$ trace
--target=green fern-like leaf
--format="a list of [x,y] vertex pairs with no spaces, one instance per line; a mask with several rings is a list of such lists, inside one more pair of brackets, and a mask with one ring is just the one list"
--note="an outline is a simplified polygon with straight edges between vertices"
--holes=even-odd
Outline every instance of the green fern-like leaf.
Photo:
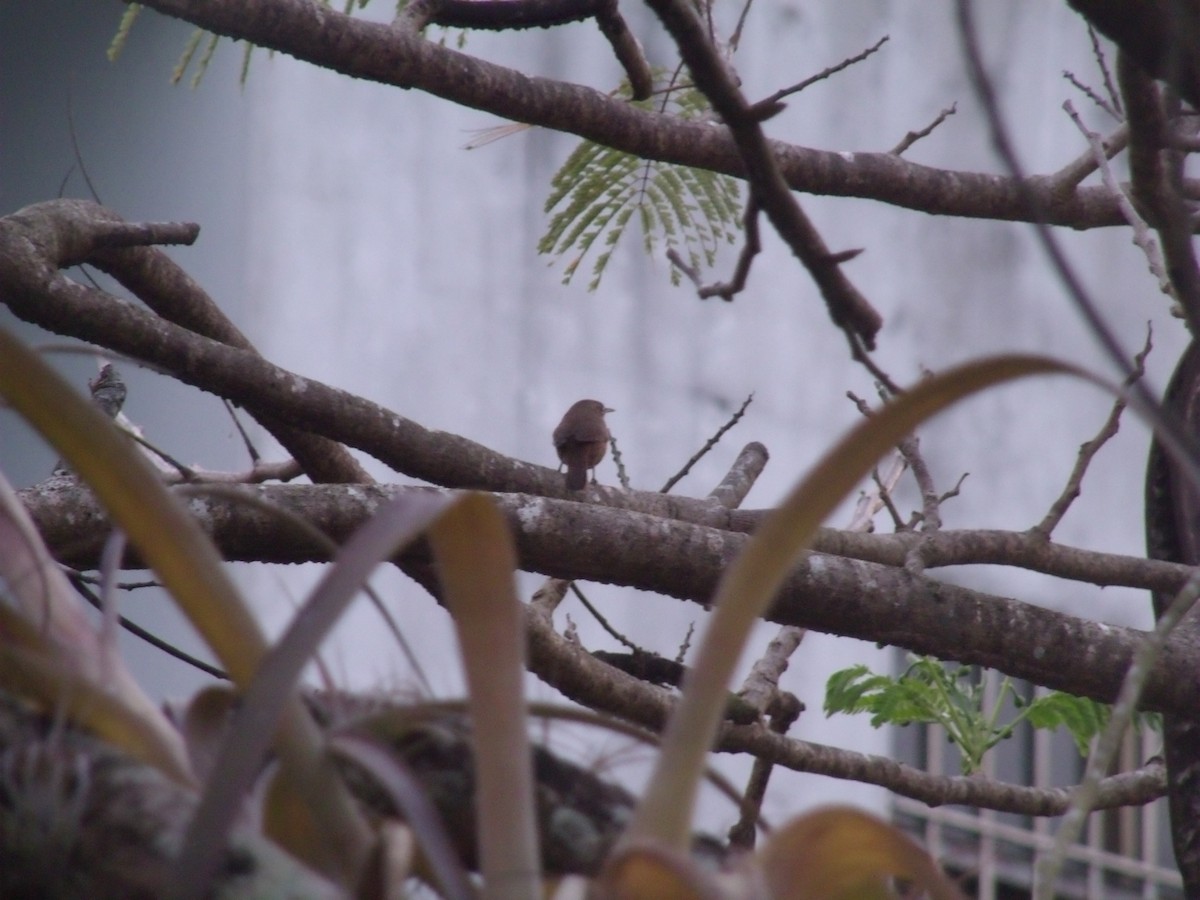
[[1111,707],[1086,698],[1055,692],[1035,700],[1027,707],[1026,716],[1033,727],[1053,730],[1065,726],[1069,731],[1081,756],[1086,757],[1090,742],[1106,726],[1111,714]]
[[827,682],[824,710],[827,716],[837,713],[851,714],[872,713],[871,726],[877,728],[885,724],[935,723],[940,720],[933,710],[935,702],[930,696],[927,680],[918,677],[904,676],[897,678],[873,673],[864,665],[857,665],[833,674]]
[[[195,29],[189,37],[182,54],[171,75],[171,84],[178,84],[184,75],[205,35],[209,33],[201,29]],[[209,34],[210,38],[216,37]]]
[[122,53],[130,32],[142,9],[141,4],[131,3],[124,11],[115,34],[107,51],[107,57],[110,62],[115,62]]
[[[949,667],[933,657],[910,656],[908,669],[897,677],[876,674],[862,664],[833,673],[826,684],[825,715],[871,713],[871,725],[924,723],[942,725],[949,739],[961,748],[964,774],[979,770],[985,752],[1012,735],[1019,722],[1026,721],[1034,728],[1052,730],[1067,728],[1081,756],[1086,757],[1091,740],[1106,726],[1112,708],[1092,700],[1055,691],[1028,701],[1019,697],[1008,678],[1001,680],[999,691],[989,708],[985,708],[983,680],[971,667]],[[1157,716],[1139,713],[1134,724],[1139,730],[1143,727],[1160,728]],[[1011,698],[1017,714],[1005,722],[998,721],[1006,697]]]
[[[209,34],[206,47],[197,64],[197,68],[192,78],[191,85],[194,89],[198,87],[206,73],[220,41],[220,37],[214,34]],[[182,75],[182,71],[178,74]]]
[[[599,238],[604,237],[593,260],[589,290],[595,290],[627,226],[636,219],[642,230],[644,251],[653,256],[660,243],[684,256],[695,270],[712,265],[721,243],[732,243],[740,226],[740,185],[736,179],[713,172],[649,160],[583,140],[552,179],[544,211],[553,214],[538,245],[538,253],[570,258],[563,271],[563,284],[570,283],[583,259],[593,250]],[[682,118],[694,118],[708,111],[707,102],[698,90],[673,91],[667,109]],[[672,266],[671,281],[678,284],[679,272]]]

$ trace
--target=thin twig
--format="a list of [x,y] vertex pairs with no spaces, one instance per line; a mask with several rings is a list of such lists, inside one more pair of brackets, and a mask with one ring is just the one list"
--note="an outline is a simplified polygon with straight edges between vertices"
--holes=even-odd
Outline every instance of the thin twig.
[[802,91],[810,86],[852,66],[866,59],[875,53],[890,39],[890,35],[884,35],[874,44],[853,57],[848,58],[813,75],[789,87],[778,90],[773,94],[754,103],[750,109],[762,109],[775,106],[779,101],[788,96]]
[[695,622],[690,622],[678,649],[674,662],[683,667],[683,665],[691,646],[692,639],[695,633]]
[[569,586],[571,591],[594,619],[612,638],[636,653],[647,653],[644,649],[635,644],[615,629],[578,587],[575,582],[571,582]]
[[939,506],[947,500],[958,497],[961,491],[961,487],[967,477],[969,477],[970,472],[964,472],[955,483],[954,487],[942,493],[939,498]]
[[[942,498],[937,491],[928,467],[919,449],[919,439],[914,435],[909,435],[897,444],[897,449],[912,472],[922,497],[922,532],[933,532],[941,528],[939,505]],[[863,415],[868,417],[874,414],[867,402],[849,390],[846,395],[852,400]],[[953,496],[955,492],[951,492],[946,496]]]
[[610,434],[609,443],[612,459],[617,471],[619,482],[625,490],[631,490],[630,483],[628,474],[623,462],[623,457],[621,453],[615,436]]
[[873,519],[880,509],[887,509],[897,527],[902,527],[898,511],[891,499],[891,494],[907,467],[907,463],[902,455],[897,454],[892,461],[886,476],[880,476],[878,468],[873,469],[872,479],[878,489],[873,492],[864,492],[857,505],[846,530],[854,532],[873,532]]
[[[81,570],[65,564],[60,563],[59,568],[68,579],[77,579],[87,584],[100,585],[102,580],[99,576],[89,574]],[[160,588],[164,586],[158,580],[148,580],[144,581],[122,582],[114,582],[114,587],[121,590],[131,591],[148,588]]]
[[184,480],[188,482],[196,480],[196,475],[192,468],[176,459],[131,428],[124,428],[125,433],[137,443],[171,467],[175,469]]
[[900,156],[916,142],[928,136],[950,116],[956,114],[958,104],[954,102],[949,107],[943,108],[935,119],[926,127],[917,131],[909,131],[897,145],[888,152],[892,155]]
[[739,408],[729,419],[683,466],[675,475],[671,476],[660,490],[660,493],[669,493],[672,488],[689,473],[696,463],[715,447],[725,433],[732,429],[744,415],[748,407],[753,400],[754,394],[750,393]]
[[851,400],[855,405],[860,414],[867,418],[871,417],[874,413],[867,401],[856,394],[855,392],[848,390],[846,393],[847,398]]
[[697,292],[700,299],[718,296],[727,302],[732,302],[735,295],[744,289],[753,259],[761,250],[761,244],[758,226],[759,208],[751,191],[743,217],[745,241],[732,277],[729,282],[719,282],[708,285],[703,285],[696,269],[686,263],[674,247],[667,250],[667,259],[687,276],[697,288]]
[[886,388],[891,395],[898,396],[904,393],[903,389],[892,380],[890,376],[879,367],[870,356],[868,347],[860,335],[849,326],[843,326],[842,330],[848,342],[853,360],[864,366],[875,380]]
[[1099,170],[1104,183],[1116,201],[1133,234],[1133,243],[1141,249],[1149,269],[1158,281],[1160,291],[1177,300],[1174,287],[1168,275],[1165,262],[1157,241],[1145,219],[1139,214],[1129,197],[1119,185],[1108,163],[1108,157],[1099,135],[1091,131],[1085,126],[1070,100],[1066,100],[1062,107],[1084,136],[1091,148],[1092,157]]
[[[1118,433],[1121,416],[1127,404],[1124,394],[1120,394],[1115,401],[1107,419],[1095,436],[1081,445],[1074,467],[1061,494],[1054,502],[1041,522],[1028,531],[1032,535],[1047,541],[1076,498],[1080,495],[1082,481],[1092,460],[1104,444]],[[1152,330],[1148,322],[1146,340],[1142,350],[1134,357],[1134,369],[1122,384],[1127,389],[1135,379],[1143,377],[1145,360],[1152,347]]]
[[1078,90],[1086,96],[1097,106],[1119,122],[1124,118],[1110,103],[1100,96],[1089,86],[1081,82],[1070,70],[1063,70],[1062,77],[1070,83]]
[[73,106],[73,77],[72,82],[68,89],[67,100],[67,115],[69,134],[73,154],[77,165],[92,198],[99,204],[103,203],[91,179],[85,164],[78,140],[78,134],[75,125]]
[[736,52],[740,44],[740,39],[752,5],[753,0],[745,0],[737,21],[736,25],[729,40],[729,45],[731,52]]
[[269,481],[288,482],[304,474],[303,470],[299,463],[292,459],[273,462],[261,460],[250,469],[242,472],[215,471],[193,467],[184,475],[166,471],[163,476],[165,482],[169,484],[189,483],[194,484],[259,484]]
[[240,437],[253,465],[257,465],[261,458],[259,453],[254,445],[236,413],[236,409],[228,399],[222,398],[222,402]]
[[939,505],[940,499],[929,468],[920,451],[920,440],[914,435],[909,435],[896,446],[909,465],[922,497],[922,532],[933,532],[941,529],[941,521]]
[[[179,660],[219,679],[228,680],[228,676],[224,671],[205,662],[189,654],[155,635],[123,616],[118,616],[119,625],[130,633],[170,656]],[[104,610],[104,602],[92,591],[85,578],[78,576],[74,571],[67,571],[67,577],[71,584],[86,601],[98,610]]]
[[[872,479],[879,489],[878,494],[880,501],[892,519],[894,530],[899,531],[907,530],[908,526],[903,520],[892,499],[890,490],[886,490],[886,482],[880,477],[877,466],[872,472]],[[898,460],[906,467],[903,461],[903,457],[897,456]]]
[[1116,112],[1116,117],[1120,120],[1124,118],[1124,111],[1118,90],[1117,90],[1107,63],[1106,55],[1101,47],[1098,35],[1089,21],[1088,32],[1095,60],[1102,75],[1103,82],[1110,101],[1111,106]]

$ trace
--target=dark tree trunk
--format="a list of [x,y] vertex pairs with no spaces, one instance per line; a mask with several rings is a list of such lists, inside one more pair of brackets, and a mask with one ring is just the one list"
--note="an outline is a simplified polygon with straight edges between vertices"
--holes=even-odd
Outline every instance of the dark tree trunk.
[[[1200,700],[1198,696],[1195,715],[1168,715],[1164,717],[1164,739],[1172,835],[1177,862],[1189,897],[1200,897]],[[1146,481],[1146,520],[1148,556],[1194,565],[1200,564],[1200,496],[1188,484],[1156,439],[1151,448]],[[1200,343],[1193,342],[1186,350],[1169,384],[1166,400],[1168,414],[1176,417],[1192,435],[1200,436]],[[1175,635],[1191,643],[1200,642],[1200,604],[1180,622]],[[1173,599],[1170,594],[1153,593],[1155,615],[1160,615]]]

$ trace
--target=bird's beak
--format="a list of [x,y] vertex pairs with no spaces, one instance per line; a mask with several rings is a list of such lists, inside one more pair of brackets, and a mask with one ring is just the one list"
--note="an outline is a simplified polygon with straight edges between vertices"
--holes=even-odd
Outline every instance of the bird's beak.
[[612,408],[604,407],[603,409],[603,413],[606,413],[604,414],[615,412],[616,410]]

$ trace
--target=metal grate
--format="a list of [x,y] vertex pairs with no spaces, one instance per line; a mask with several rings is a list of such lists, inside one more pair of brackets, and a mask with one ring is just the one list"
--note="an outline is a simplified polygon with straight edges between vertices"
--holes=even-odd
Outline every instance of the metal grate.
[[[1038,855],[1050,849],[1059,819],[1036,818],[965,807],[931,807],[904,797],[893,798],[893,820],[916,838],[950,871],[963,874],[965,882],[980,900],[1005,900],[1030,896]],[[1182,880],[1174,865],[1165,799],[1148,806],[1092,813],[1083,840],[1071,850],[1056,896],[1064,898],[1158,898],[1183,900]],[[1077,783],[1084,765],[1069,737],[1021,726],[1013,738],[995,747],[985,759],[984,774],[1001,780],[1044,787]],[[958,753],[938,726],[913,726],[897,729],[896,745],[899,758],[932,774],[959,775]],[[1118,766],[1129,770],[1161,750],[1161,736],[1146,729],[1141,735],[1129,734]],[[985,691],[994,698],[1001,678],[995,672],[986,673]],[[1025,697],[1033,696],[1031,687],[1025,686]]]

